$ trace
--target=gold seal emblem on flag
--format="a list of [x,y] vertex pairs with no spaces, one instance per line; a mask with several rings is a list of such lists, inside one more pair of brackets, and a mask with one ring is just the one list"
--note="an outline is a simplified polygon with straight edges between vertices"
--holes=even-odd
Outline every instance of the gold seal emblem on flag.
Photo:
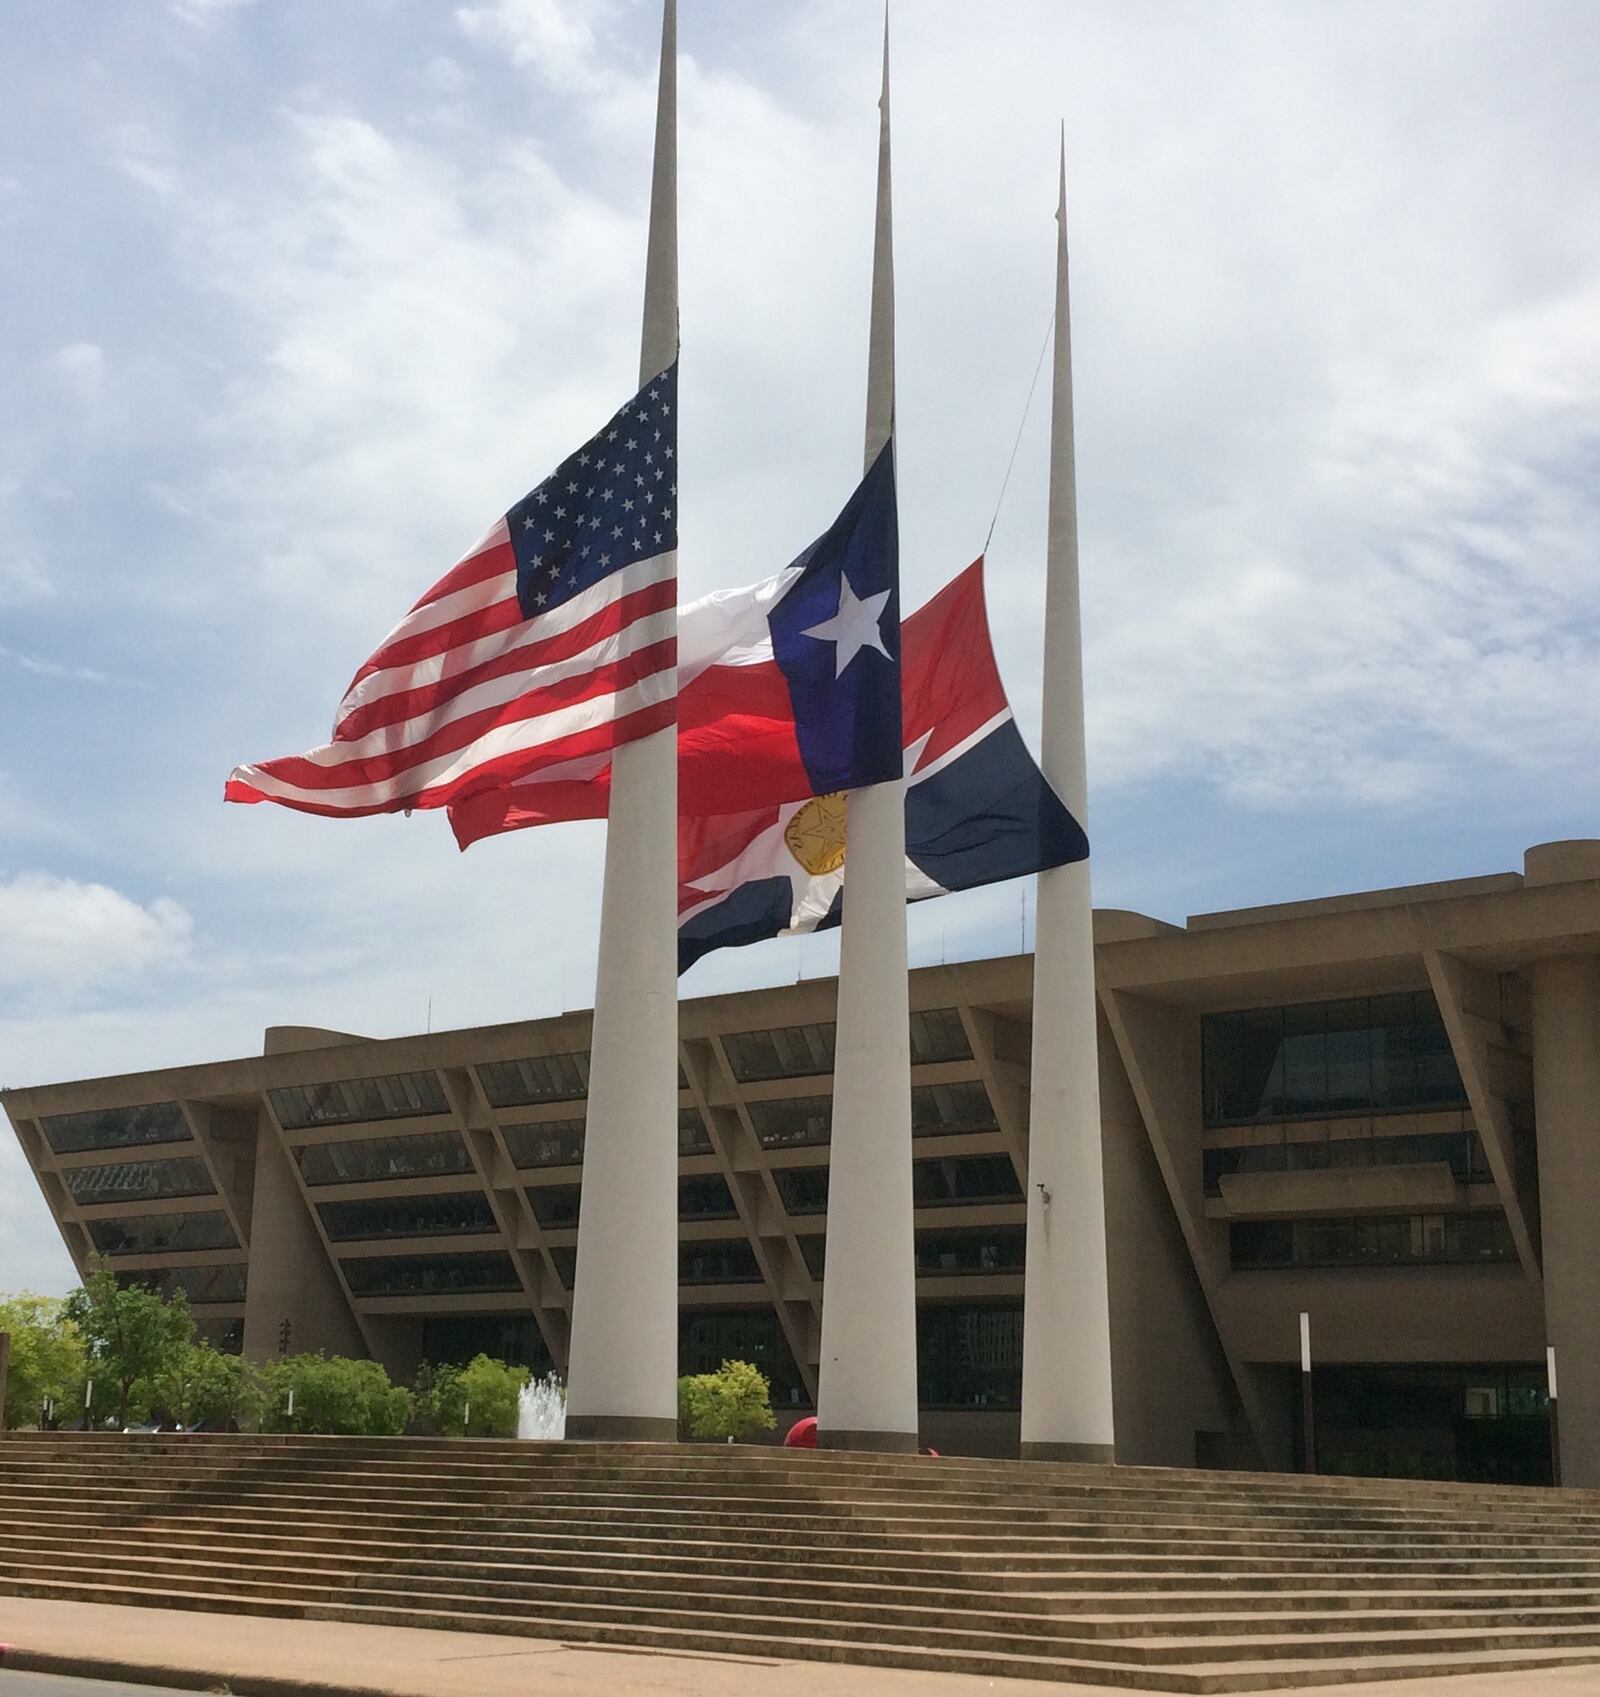
[[784,840],[794,859],[810,875],[819,876],[837,871],[844,864],[847,803],[845,792],[835,792],[811,800],[793,814],[785,829]]

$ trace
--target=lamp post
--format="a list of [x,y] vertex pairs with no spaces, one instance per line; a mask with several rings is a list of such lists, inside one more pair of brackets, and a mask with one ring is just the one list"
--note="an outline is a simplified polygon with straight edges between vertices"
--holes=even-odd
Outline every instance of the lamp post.
[[1317,1470],[1310,1334],[1310,1316],[1303,1310],[1299,1315],[1303,1423],[1304,1441],[1304,1473],[1314,1474]]

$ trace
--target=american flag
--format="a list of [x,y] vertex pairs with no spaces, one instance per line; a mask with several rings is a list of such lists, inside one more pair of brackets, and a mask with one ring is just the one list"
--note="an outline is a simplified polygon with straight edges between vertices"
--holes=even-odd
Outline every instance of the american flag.
[[357,673],[336,713],[332,742],[309,753],[236,768],[226,785],[226,799],[246,803],[269,801],[311,813],[346,816],[438,807],[555,765],[584,761],[674,723],[676,707],[676,363],[650,381],[594,436],[508,512],[481,542],[420,600]]

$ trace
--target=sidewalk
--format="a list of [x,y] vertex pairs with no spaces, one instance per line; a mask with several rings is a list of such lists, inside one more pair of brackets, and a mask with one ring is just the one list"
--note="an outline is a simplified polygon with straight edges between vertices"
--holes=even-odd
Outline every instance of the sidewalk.
[[[251,1697],[351,1697],[772,1697],[1092,1697],[1103,1697],[1116,1688],[859,1667],[833,1663],[709,1657],[585,1648],[537,1639],[19,1598],[0,1596],[0,1672],[7,1668],[108,1678]],[[1331,1697],[1592,1697],[1600,1690],[1600,1666],[1541,1673],[1515,1673],[1321,1687]]]

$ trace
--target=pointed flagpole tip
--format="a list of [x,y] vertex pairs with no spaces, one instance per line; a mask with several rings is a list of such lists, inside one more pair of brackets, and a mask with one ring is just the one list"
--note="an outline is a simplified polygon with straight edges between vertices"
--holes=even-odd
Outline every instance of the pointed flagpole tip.
[[1065,156],[1065,127],[1063,119],[1060,130],[1059,182],[1057,220],[1064,226],[1066,218],[1066,179]]
[[884,11],[883,46],[882,57],[882,80],[880,100],[880,110],[886,112],[889,98],[889,34],[890,16],[888,0],[886,0]]

